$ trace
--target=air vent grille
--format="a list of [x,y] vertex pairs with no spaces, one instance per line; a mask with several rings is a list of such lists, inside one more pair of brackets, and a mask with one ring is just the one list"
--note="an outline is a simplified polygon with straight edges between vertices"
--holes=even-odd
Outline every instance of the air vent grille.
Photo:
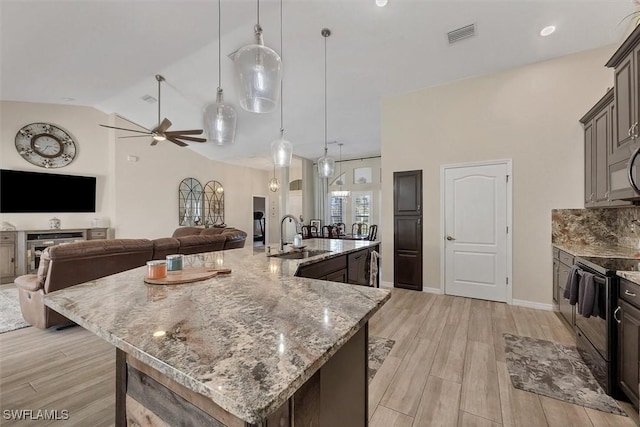
[[150,95],[145,95],[141,97],[142,100],[146,102],[151,104],[157,102],[157,99],[154,97]]
[[476,27],[475,23],[451,31],[447,33],[449,44],[452,44],[461,40],[471,37],[475,36],[476,32]]

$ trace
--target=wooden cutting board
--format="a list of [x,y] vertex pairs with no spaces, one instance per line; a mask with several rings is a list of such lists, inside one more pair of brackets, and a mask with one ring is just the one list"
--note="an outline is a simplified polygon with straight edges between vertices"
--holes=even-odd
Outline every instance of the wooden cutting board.
[[157,279],[151,279],[147,277],[144,278],[144,282],[149,284],[164,285],[171,285],[189,283],[208,279],[214,277],[219,274],[230,274],[232,269],[217,269],[201,267],[195,267],[176,271],[171,271],[167,272],[167,276],[165,278]]

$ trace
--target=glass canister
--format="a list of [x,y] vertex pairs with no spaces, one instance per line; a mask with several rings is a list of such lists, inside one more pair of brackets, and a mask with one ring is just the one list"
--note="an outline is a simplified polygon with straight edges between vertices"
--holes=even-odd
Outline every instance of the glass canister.
[[182,270],[183,268],[183,255],[181,254],[173,254],[171,255],[167,255],[166,257],[167,271],[175,271]]
[[148,271],[146,276],[150,279],[161,279],[167,277],[167,264],[165,260],[153,260],[147,262]]

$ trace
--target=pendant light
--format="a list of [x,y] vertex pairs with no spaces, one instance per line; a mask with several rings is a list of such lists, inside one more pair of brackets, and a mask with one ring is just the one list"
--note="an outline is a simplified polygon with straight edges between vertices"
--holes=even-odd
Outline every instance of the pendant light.
[[350,191],[342,189],[343,182],[342,181],[342,171],[341,167],[342,163],[342,153],[341,155],[342,147],[343,143],[339,143],[340,150],[339,165],[339,170],[337,183],[339,184],[339,190],[335,191],[332,191],[331,196],[345,199],[350,197]]
[[[284,139],[283,105],[284,104],[283,89],[283,82],[281,82],[280,91],[280,137],[271,143],[271,152],[274,164],[280,167],[290,167],[292,156],[292,144],[288,141]],[[283,25],[282,0],[280,0],[280,51],[281,59],[283,56]]]
[[269,184],[269,190],[273,192],[277,192],[279,190],[280,186],[280,184],[278,180],[275,175],[275,163],[274,165],[274,174],[272,179],[270,179]]
[[326,47],[327,39],[331,34],[331,32],[327,27],[321,30],[321,34],[324,38],[325,42],[324,51],[324,124],[325,141],[324,150],[324,156],[318,159],[317,165],[320,178],[328,178],[333,175],[335,167],[335,159],[327,155],[328,150],[327,131],[327,51]]
[[261,27],[259,21],[260,13],[259,0],[257,0],[257,23],[254,28],[255,44],[247,45],[238,50],[234,57],[237,91],[239,102],[242,108],[252,113],[270,113],[278,106],[282,73],[282,62],[280,56],[271,48],[264,46]]
[[235,138],[237,114],[234,108],[230,105],[224,103],[223,92],[221,85],[221,0],[218,0],[218,84],[216,102],[206,107],[204,114],[204,125],[208,136],[208,140],[220,146],[233,143]]

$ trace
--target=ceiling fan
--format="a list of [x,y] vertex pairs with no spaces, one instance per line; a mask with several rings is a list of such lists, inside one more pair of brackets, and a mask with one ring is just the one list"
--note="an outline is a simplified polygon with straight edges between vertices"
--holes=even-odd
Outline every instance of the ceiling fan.
[[147,130],[143,131],[100,124],[102,127],[138,133],[143,134],[141,135],[118,137],[121,138],[129,138],[146,137],[151,136],[153,140],[150,145],[155,145],[160,141],[168,140],[182,147],[189,145],[183,141],[204,142],[208,141],[204,138],[195,137],[187,135],[199,135],[203,133],[203,129],[191,130],[186,130],[168,131],[168,130],[172,124],[171,121],[165,118],[160,122],[161,92],[161,82],[165,80],[163,76],[159,75],[154,76],[158,82],[158,123],[157,127],[151,130]]

